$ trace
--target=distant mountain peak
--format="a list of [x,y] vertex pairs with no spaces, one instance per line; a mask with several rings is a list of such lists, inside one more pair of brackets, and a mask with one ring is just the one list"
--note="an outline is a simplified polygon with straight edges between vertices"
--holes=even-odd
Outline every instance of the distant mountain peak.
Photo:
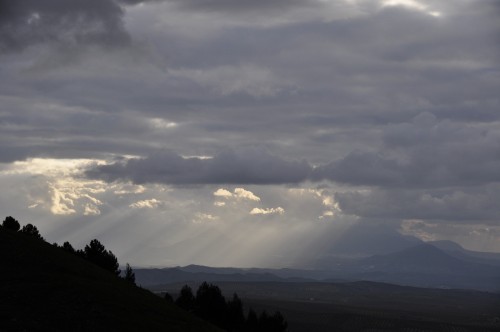
[[445,251],[458,251],[462,252],[466,250],[462,247],[462,246],[455,242],[448,240],[440,240],[436,241],[432,241],[426,242],[426,243]]

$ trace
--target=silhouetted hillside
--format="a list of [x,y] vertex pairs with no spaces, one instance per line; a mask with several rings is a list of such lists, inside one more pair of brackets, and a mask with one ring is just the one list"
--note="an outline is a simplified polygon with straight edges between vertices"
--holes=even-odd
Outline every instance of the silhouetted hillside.
[[219,331],[218,329],[180,309],[148,291],[134,286],[113,274],[87,261],[33,237],[0,228],[0,260],[2,265],[0,272],[0,330],[5,331]]

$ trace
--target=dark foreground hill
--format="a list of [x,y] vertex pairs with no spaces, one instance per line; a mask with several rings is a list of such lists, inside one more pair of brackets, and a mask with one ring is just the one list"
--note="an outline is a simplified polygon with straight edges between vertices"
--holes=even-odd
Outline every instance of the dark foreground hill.
[[0,228],[0,331],[7,331],[198,331],[220,331],[150,292],[132,285],[110,273],[84,260],[40,240],[6,230]]

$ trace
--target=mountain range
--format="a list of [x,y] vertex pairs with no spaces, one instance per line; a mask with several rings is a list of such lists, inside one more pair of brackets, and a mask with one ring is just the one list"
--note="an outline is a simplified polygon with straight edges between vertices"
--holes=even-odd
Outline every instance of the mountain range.
[[311,268],[285,268],[279,269],[251,268],[209,267],[197,265],[157,269],[135,269],[138,283],[146,287],[155,285],[184,282],[218,281],[245,282],[289,282],[322,281],[326,282],[339,281],[355,281],[359,280],[385,282],[402,285],[437,288],[449,288],[470,289],[496,292],[500,292],[500,255],[495,254],[470,251],[451,241],[424,242],[410,240],[415,244],[411,246],[404,245],[402,249],[397,251],[365,257],[350,258],[344,257],[330,257],[328,261],[323,260],[321,265]]

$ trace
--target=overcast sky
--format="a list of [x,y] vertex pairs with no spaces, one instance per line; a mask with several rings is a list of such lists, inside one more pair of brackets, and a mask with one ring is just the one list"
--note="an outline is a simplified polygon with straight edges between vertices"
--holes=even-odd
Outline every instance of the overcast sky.
[[500,251],[500,5],[497,0],[151,0],[0,0],[0,209],[4,216],[12,215],[23,224],[34,223],[51,243],[69,241],[77,248],[98,237],[124,264],[168,266],[194,263],[219,266],[299,266],[306,260],[335,252],[331,244],[354,232],[369,239],[383,233],[410,235],[426,240],[453,240],[471,250]]

